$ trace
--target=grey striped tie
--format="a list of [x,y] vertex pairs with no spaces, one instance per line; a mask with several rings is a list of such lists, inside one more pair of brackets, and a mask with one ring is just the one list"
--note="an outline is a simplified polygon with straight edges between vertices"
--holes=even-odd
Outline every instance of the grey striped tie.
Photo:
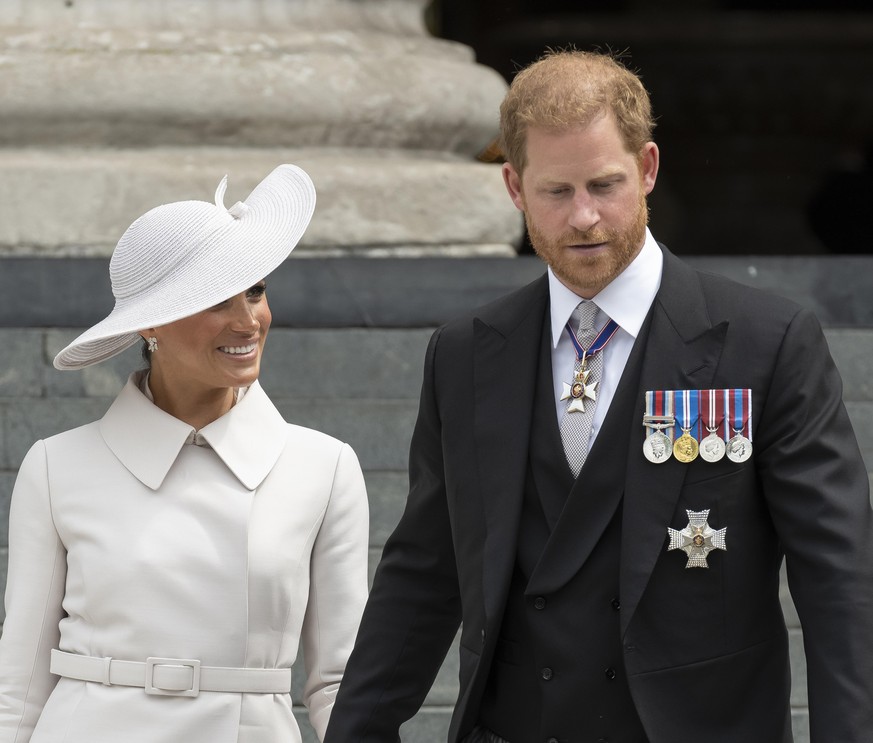
[[[569,412],[565,409],[560,424],[560,432],[567,460],[574,477],[577,477],[586,459],[588,451],[588,442],[591,432],[596,401],[597,387],[595,386],[595,399],[584,399],[584,411]],[[583,301],[578,304],[571,316],[570,325],[576,328],[576,337],[582,347],[587,350],[596,338],[598,332],[595,328],[595,322],[599,309],[593,302]],[[599,352],[587,358],[585,368],[590,371],[584,384],[590,388],[602,381],[603,353]],[[579,372],[583,364],[577,358],[573,373]]]

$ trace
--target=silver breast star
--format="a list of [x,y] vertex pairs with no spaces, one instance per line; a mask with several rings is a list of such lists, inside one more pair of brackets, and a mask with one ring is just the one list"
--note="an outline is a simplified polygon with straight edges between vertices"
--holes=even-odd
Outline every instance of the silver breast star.
[[680,549],[686,552],[688,559],[685,568],[699,567],[708,568],[707,555],[715,549],[726,550],[725,534],[727,527],[714,531],[707,522],[709,510],[698,512],[686,510],[690,524],[680,531],[668,527],[670,543],[668,550]]
[[585,411],[584,402],[586,398],[596,402],[596,381],[587,385],[587,379],[591,371],[583,368],[575,372],[572,385],[565,382],[563,384],[563,392],[560,399],[561,401],[571,399],[567,409],[568,413]]

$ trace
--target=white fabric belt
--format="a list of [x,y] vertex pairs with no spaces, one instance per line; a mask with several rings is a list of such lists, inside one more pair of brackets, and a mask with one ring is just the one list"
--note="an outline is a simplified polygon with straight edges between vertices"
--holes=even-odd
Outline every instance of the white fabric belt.
[[51,653],[50,673],[69,678],[111,685],[142,687],[147,695],[196,696],[202,691],[248,693],[291,693],[291,668],[272,669],[215,667],[201,666],[200,660],[148,657],[145,662],[129,661],[75,654],[53,649]]

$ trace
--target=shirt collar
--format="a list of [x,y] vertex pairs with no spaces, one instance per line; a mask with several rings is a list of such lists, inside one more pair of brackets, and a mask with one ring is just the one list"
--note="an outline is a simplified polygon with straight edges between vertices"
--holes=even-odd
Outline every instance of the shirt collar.
[[[643,247],[631,263],[611,282],[591,300],[610,318],[614,320],[622,329],[636,339],[660,285],[663,263],[663,253],[647,227]],[[582,299],[563,284],[548,267],[552,337],[553,348],[556,346],[573,311]]]
[[[99,424],[99,429],[106,444],[124,466],[142,483],[155,491],[159,488],[184,447],[195,432],[193,427],[167,413],[152,403],[140,389],[142,371],[132,375]],[[204,439],[238,480],[249,490],[255,490],[268,475],[283,450],[287,435],[287,425],[256,381],[228,412],[196,433]]]

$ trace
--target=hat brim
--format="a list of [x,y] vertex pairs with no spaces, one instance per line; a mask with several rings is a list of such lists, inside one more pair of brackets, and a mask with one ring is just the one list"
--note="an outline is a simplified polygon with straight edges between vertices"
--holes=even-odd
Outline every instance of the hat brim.
[[314,213],[316,197],[314,185],[306,173],[294,165],[280,165],[256,187],[245,201],[246,208],[237,218],[225,210],[226,218],[220,227],[192,248],[184,260],[158,282],[130,297],[117,297],[114,309],[105,319],[88,329],[55,356],[54,365],[58,370],[79,369],[105,360],[122,352],[139,340],[139,331],[168,324],[205,310],[251,287],[281,265],[300,240]]

